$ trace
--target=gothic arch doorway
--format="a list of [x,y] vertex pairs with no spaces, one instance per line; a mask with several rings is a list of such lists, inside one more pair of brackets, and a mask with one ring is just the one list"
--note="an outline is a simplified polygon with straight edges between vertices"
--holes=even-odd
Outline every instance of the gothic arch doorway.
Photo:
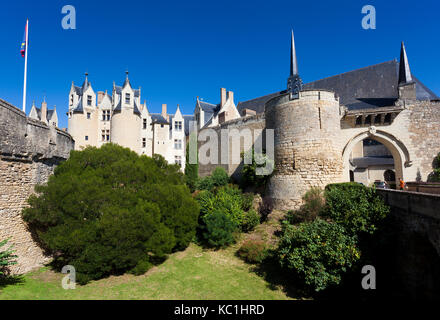
[[390,152],[394,161],[394,174],[395,182],[398,183],[398,179],[402,177],[405,181],[406,176],[405,174],[406,168],[412,166],[408,151],[404,144],[394,136],[384,131],[376,130],[375,126],[351,138],[344,148],[343,153],[344,175],[344,181],[349,181],[352,179],[350,171],[354,169],[350,161],[350,156],[355,146],[360,142],[366,139],[372,139],[384,145]]

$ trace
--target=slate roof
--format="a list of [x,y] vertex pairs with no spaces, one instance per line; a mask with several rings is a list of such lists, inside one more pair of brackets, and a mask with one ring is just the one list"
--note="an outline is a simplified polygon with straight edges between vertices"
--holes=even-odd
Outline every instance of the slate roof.
[[169,123],[161,114],[153,113],[151,114],[150,114],[152,119],[152,123],[165,124],[169,124]]
[[[115,90],[117,94],[121,94],[123,87],[120,86],[116,86],[115,84]],[[138,89],[133,89],[134,93],[135,98],[136,97],[139,97],[140,95],[140,90]]]
[[[303,89],[320,89],[333,91],[339,96],[341,104],[346,106],[350,110],[374,108],[388,106],[392,106],[398,97],[398,80],[399,62],[395,60],[390,61],[344,73],[305,84]],[[264,112],[264,105],[270,99],[282,93],[278,92],[254,99],[239,103],[238,108],[239,112],[246,108],[260,113]],[[416,95],[418,100],[440,100],[440,98],[430,90],[420,81],[413,75],[413,79],[416,83]]]
[[183,115],[184,121],[184,130],[185,136],[188,136],[189,134],[190,125],[190,121],[195,121],[195,119],[194,115]]
[[[54,113],[54,110],[47,110],[47,112],[46,117],[48,121],[51,120]],[[41,108],[38,108],[34,106],[36,110],[37,114],[39,120],[43,119],[42,118]]]

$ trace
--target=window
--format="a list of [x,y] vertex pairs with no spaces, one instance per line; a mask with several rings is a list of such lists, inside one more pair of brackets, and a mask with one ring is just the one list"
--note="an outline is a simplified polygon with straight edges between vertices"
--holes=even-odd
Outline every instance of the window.
[[87,105],[90,106],[92,105],[92,96],[88,95],[87,98]]
[[182,131],[182,122],[180,121],[175,121],[175,130],[178,132]]
[[147,129],[147,119],[143,119],[143,128],[144,130]]
[[102,116],[102,120],[105,121],[109,121],[110,119],[110,110],[103,110]]
[[174,148],[177,150],[181,150],[182,148],[182,140],[178,139],[175,139],[174,142]]
[[175,156],[175,164],[178,164],[181,168],[182,166],[182,161],[181,156]]
[[106,139],[105,134],[105,130],[102,130],[102,141],[105,141],[105,137]]
[[146,138],[142,138],[142,147],[145,148],[146,146]]
[[110,130],[106,130],[106,140],[109,141],[110,141]]
[[74,97],[73,99],[73,93],[70,97],[70,105],[73,105],[73,101]]
[[85,136],[85,141],[88,141],[88,136]]
[[90,119],[91,117],[91,113],[87,113],[87,119]]
[[161,124],[161,128],[165,127],[163,126],[165,125]]
[[130,94],[128,93],[126,93],[125,98],[125,102],[126,104],[130,104]]

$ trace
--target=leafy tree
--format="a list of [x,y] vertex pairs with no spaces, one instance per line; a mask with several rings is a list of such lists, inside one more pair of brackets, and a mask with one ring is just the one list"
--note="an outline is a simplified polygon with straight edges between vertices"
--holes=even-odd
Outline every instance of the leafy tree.
[[188,187],[190,188],[191,192],[194,192],[196,189],[198,178],[198,162],[194,163],[190,163],[190,153],[189,151],[190,143],[194,140],[190,138],[186,148],[186,155],[185,176],[185,181]]
[[227,215],[220,210],[216,210],[211,214],[208,215],[203,218],[205,223],[205,230],[203,236],[210,246],[216,247],[218,248],[227,246],[235,242],[234,233],[237,229],[237,224]]
[[328,185],[325,190],[325,194],[326,204],[321,213],[322,217],[328,218],[344,227],[348,234],[353,235],[359,235],[364,233],[372,235],[377,228],[377,224],[384,219],[389,212],[389,207],[385,205],[384,201],[376,192],[375,188],[369,188],[357,183],[341,183],[337,184]]
[[8,242],[8,240],[2,240],[4,241],[0,241],[0,277],[2,277],[6,276],[9,267],[16,264],[18,262],[14,259],[18,257],[14,254],[15,251],[10,247],[6,249],[2,249]]
[[112,144],[107,144],[99,148],[89,147],[81,151],[72,151],[70,158],[55,169],[47,184],[36,187],[37,195],[32,195],[28,200],[30,207],[23,210],[23,217],[37,233],[43,246],[55,253],[54,265],[59,268],[68,264],[75,266],[79,283],[83,283],[113,274],[119,274],[129,271],[138,274],[148,269],[151,264],[161,261],[172,251],[185,248],[194,237],[198,219],[199,207],[184,183],[184,178],[177,165],[169,165],[162,156],[156,155],[152,158],[138,155],[128,149]]
[[438,155],[434,158],[432,166],[433,166],[433,171],[428,177],[428,181],[431,182],[440,182],[440,153],[438,153]]
[[[252,164],[244,164],[240,181],[240,186],[243,190],[249,187],[256,188],[265,187],[269,180],[271,175],[274,168],[274,161],[270,159],[264,154],[259,154],[254,152],[254,147],[246,153],[242,153],[242,158],[248,157],[252,157]],[[260,169],[262,172],[259,174],[256,169]]]
[[240,257],[247,262],[252,263],[261,263],[266,258],[268,254],[268,250],[264,241],[262,240],[252,240],[252,239],[244,242],[240,248],[237,252],[238,256]]
[[282,234],[277,251],[278,258],[281,265],[291,271],[308,286],[312,288],[316,291],[322,290],[331,285],[339,284],[341,280],[341,276],[360,258],[360,252],[356,246],[356,237],[347,235],[343,227],[335,223],[330,223],[318,218],[311,222],[305,222],[296,227],[284,221]]

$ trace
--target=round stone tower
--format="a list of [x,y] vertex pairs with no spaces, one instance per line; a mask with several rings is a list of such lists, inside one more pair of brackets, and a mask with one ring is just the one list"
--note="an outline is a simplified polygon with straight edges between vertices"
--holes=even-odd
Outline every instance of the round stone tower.
[[290,93],[282,94],[268,101],[265,108],[266,129],[274,129],[275,170],[268,187],[268,195],[272,200],[275,208],[282,210],[296,209],[302,204],[302,196],[313,186],[322,187],[328,184],[342,181],[343,168],[342,151],[338,146],[337,137],[340,132],[339,102],[333,92],[322,90],[303,90],[298,93],[298,98],[292,98]]
[[139,113],[134,112],[133,108],[125,108],[123,107],[119,109],[117,107],[113,112],[111,120],[111,142],[118,144],[122,146],[127,147],[136,152],[140,154],[141,146],[141,117]]

